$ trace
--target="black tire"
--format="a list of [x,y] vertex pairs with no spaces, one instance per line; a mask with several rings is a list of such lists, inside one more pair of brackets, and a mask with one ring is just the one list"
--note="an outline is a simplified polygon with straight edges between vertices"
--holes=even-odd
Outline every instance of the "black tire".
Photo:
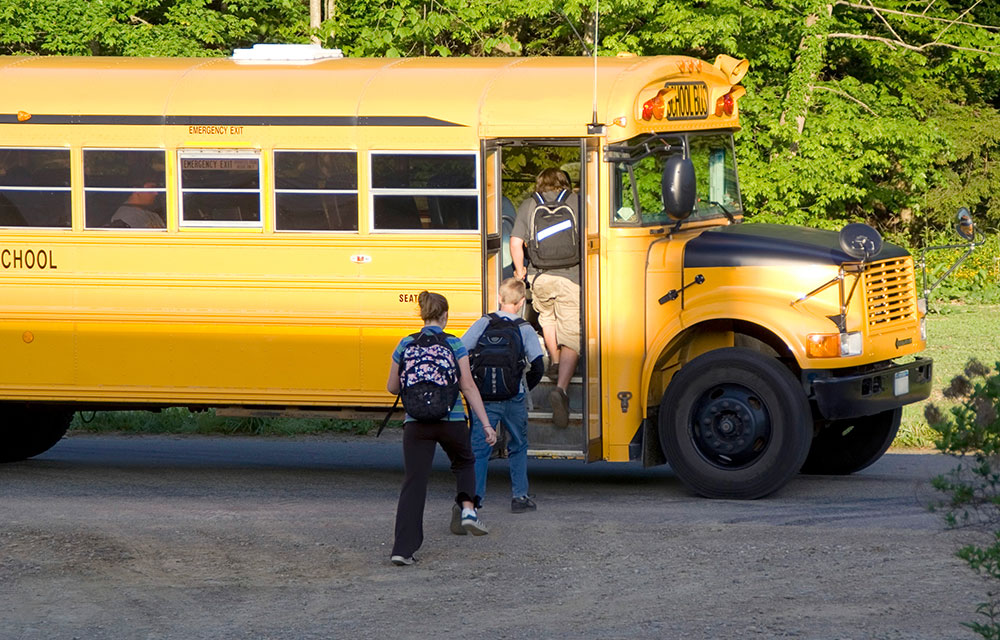
[[869,416],[835,422],[815,435],[807,458],[802,468],[802,473],[813,474],[846,475],[862,470],[877,461],[888,450],[897,434],[901,420],[902,408],[897,408]]
[[36,456],[50,449],[64,436],[71,422],[73,412],[59,408],[41,407],[6,406],[0,408],[0,463],[15,462]]
[[666,459],[683,483],[696,493],[709,498],[756,499],[780,489],[799,471],[809,451],[812,432],[811,412],[803,390],[791,372],[775,359],[745,348],[725,348],[703,354],[682,367],[671,381],[661,400],[659,415],[659,434]]

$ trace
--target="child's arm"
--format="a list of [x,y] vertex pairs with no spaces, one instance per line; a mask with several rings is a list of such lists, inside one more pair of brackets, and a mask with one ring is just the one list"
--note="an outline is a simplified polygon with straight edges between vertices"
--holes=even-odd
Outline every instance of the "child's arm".
[[529,390],[533,389],[540,381],[543,375],[543,356],[538,356],[530,363],[530,367],[526,374],[526,383]]

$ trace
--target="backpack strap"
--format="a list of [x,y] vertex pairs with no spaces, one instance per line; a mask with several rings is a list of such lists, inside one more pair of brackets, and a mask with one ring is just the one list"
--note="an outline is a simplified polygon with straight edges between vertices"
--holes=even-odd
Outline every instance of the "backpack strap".
[[570,191],[566,189],[562,189],[557,196],[555,202],[558,203],[564,203],[567,199]]
[[379,437],[382,432],[387,425],[399,402],[402,395],[398,394],[397,395],[394,403],[386,415],[383,421],[376,434],[376,438]]

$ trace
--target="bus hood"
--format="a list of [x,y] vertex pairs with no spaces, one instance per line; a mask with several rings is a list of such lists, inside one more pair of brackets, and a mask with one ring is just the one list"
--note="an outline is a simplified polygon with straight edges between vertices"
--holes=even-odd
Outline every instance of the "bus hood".
[[[746,223],[726,226],[707,231],[687,243],[684,256],[684,268],[693,268],[756,266],[836,265],[859,262],[840,249],[839,232],[772,224]],[[881,251],[870,260],[877,261],[909,255],[905,248],[885,242]]]

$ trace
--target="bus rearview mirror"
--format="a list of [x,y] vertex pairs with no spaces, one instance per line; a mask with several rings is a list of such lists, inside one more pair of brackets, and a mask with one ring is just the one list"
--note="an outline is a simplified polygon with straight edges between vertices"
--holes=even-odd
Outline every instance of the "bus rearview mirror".
[[690,216],[694,208],[696,196],[696,183],[694,166],[690,158],[674,155],[667,158],[664,164],[661,185],[664,210],[670,217],[676,220],[683,220]]
[[971,241],[975,239],[975,225],[971,214],[967,208],[963,207],[958,209],[957,217],[956,230],[959,236],[966,240]]

